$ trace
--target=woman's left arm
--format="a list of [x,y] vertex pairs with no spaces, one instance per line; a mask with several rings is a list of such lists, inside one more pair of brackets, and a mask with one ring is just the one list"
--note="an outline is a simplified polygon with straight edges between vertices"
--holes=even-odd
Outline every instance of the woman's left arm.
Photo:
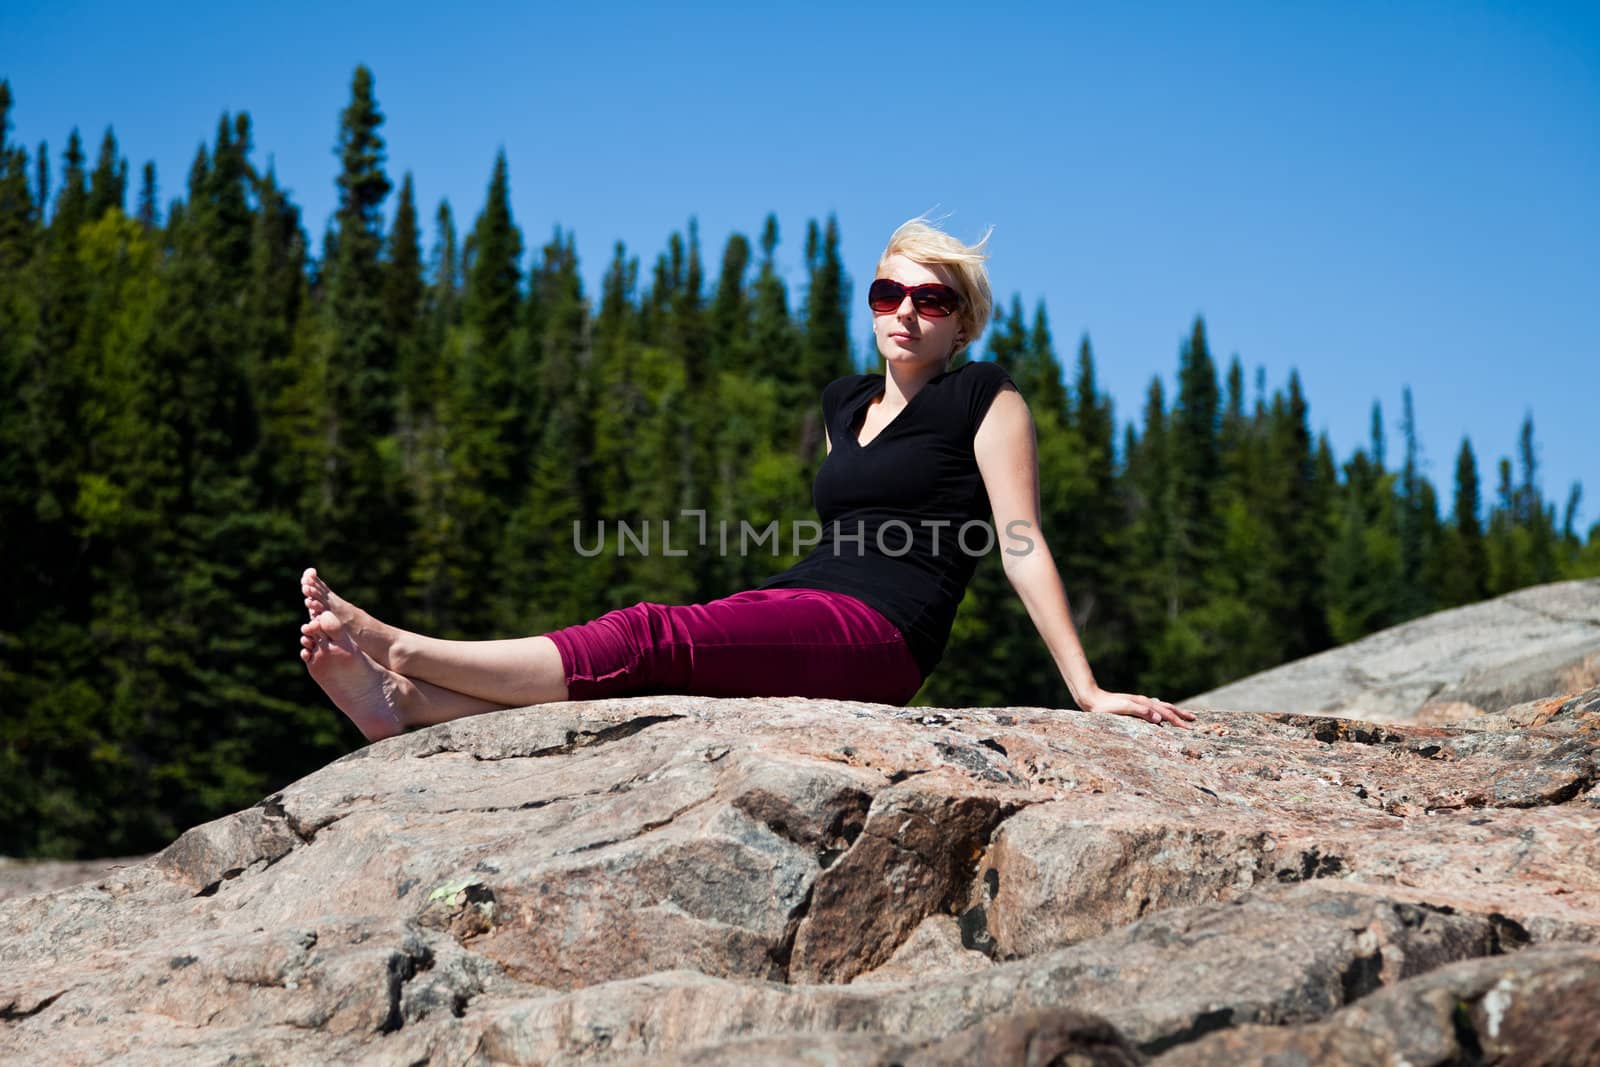
[[1084,710],[1136,716],[1151,722],[1188,726],[1194,715],[1167,702],[1153,698],[1103,690],[1094,679],[1071,616],[1068,599],[1052,555],[1041,533],[1037,449],[1034,425],[1026,401],[1015,387],[1007,383],[992,401],[973,440],[976,459],[992,507],[1004,570],[1051,654],[1077,705]]

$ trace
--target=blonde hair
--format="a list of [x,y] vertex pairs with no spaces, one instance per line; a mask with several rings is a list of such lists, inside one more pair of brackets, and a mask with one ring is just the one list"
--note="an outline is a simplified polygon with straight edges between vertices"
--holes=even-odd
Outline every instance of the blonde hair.
[[962,297],[962,306],[956,313],[963,339],[952,352],[952,356],[972,346],[989,324],[993,306],[993,295],[985,262],[988,257],[986,246],[993,229],[992,225],[974,245],[968,245],[940,229],[924,214],[903,223],[893,232],[879,260],[879,269],[890,256],[900,255],[921,264],[945,266],[954,277],[954,286]]

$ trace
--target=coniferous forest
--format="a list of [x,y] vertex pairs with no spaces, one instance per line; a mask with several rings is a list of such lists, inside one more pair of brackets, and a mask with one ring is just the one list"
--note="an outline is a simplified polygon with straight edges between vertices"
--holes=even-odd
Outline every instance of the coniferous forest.
[[[853,359],[847,320],[852,295],[833,218],[805,229],[803,291],[793,294],[773,264],[781,233],[770,216],[751,239],[735,234],[708,266],[692,222],[648,263],[616,244],[599,294],[583,292],[574,235],[559,229],[535,247],[512,218],[505,158],[493,162],[484,203],[468,223],[443,202],[434,209],[428,249],[410,176],[390,174],[372,75],[359,68],[338,124],[338,212],[317,241],[256,151],[247,114],[226,114],[166,203],[150,164],[133,173],[109,130],[93,156],[74,131],[61,151],[11,143],[12,87],[0,81],[0,545],[7,567],[0,607],[0,854],[57,857],[129,854],[160,847],[185,828],[245,805],[362,743],[306,676],[298,656],[299,572],[314,562],[341,592],[393,622],[446,637],[496,637],[544,632],[644,599],[683,604],[748,588],[796,560],[794,555],[614,551],[620,521],[639,527],[701,508],[714,523],[814,520],[810,484],[824,453],[819,391],[833,377],[879,366],[875,352]],[[1600,528],[1576,531],[1577,487],[1559,509],[1540,495],[1532,420],[1485,488],[1471,443],[1463,440],[1448,501],[1419,472],[1411,394],[1401,397],[1396,441],[1375,405],[1370,443],[1342,461],[1309,428],[1309,402],[1295,376],[1271,391],[1236,360],[1219,369],[1198,319],[1178,354],[1176,396],[1153,379],[1143,410],[1120,424],[1097,385],[1090,340],[1059,352],[1042,305],[1031,312],[1005,301],[980,354],[1007,367],[1033,408],[1039,442],[1044,526],[1098,677],[1109,686],[1179,697],[1435,610],[1552,579],[1600,574]],[[917,701],[949,706],[1070,703],[1063,684],[993,554],[978,568],[943,663]],[[606,552],[575,552],[574,522],[590,543],[605,520]]]

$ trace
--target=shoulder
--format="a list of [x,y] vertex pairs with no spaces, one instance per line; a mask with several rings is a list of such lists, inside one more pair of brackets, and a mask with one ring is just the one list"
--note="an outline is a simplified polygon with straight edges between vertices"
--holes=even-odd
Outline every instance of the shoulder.
[[995,362],[975,360],[962,365],[952,374],[969,387],[995,389],[1012,382],[1011,376],[1002,366]]
[[1016,391],[1015,386],[1008,372],[998,364],[990,361],[973,361],[963,365],[950,374],[950,379],[958,385],[954,393],[964,411],[969,433],[975,432],[980,425],[997,395],[1006,390]]
[[840,377],[829,382],[822,390],[822,399],[825,407],[841,402],[864,389],[870,384],[876,381],[881,381],[881,375],[854,374]]
[[825,395],[831,392],[843,393],[848,392],[858,387],[865,382],[872,379],[881,379],[881,375],[853,374],[839,377],[832,380],[825,386],[823,391]]

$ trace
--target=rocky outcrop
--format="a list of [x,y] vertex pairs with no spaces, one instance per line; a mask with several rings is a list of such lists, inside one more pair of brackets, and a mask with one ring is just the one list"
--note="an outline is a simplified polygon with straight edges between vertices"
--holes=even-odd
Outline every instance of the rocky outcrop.
[[367,746],[238,814],[192,829],[162,853],[87,884],[0,903],[0,1055],[74,1063],[252,1063],[1097,1064],[1460,1062],[1585,1063],[1572,1041],[1589,1017],[1550,998],[1593,1004],[1600,979],[1600,688],[1446,728],[1260,712],[1204,717],[1194,732],[1037,707],[935,711],[838,702],[660,697],[553,705],[462,720]]
[[1414,721],[1438,724],[1460,721],[1555,693],[1572,692],[1600,683],[1600,578],[1530,587],[1489,601],[1444,611],[1377,633],[1347,645],[1242,679],[1184,701],[1186,707],[1273,712],[1291,711],[1374,721]]
[[81,861],[56,861],[22,860],[0,856],[0,903],[13,898],[52,891],[103,878],[114,873],[118,869],[142,862],[147,857],[141,856],[126,857]]

